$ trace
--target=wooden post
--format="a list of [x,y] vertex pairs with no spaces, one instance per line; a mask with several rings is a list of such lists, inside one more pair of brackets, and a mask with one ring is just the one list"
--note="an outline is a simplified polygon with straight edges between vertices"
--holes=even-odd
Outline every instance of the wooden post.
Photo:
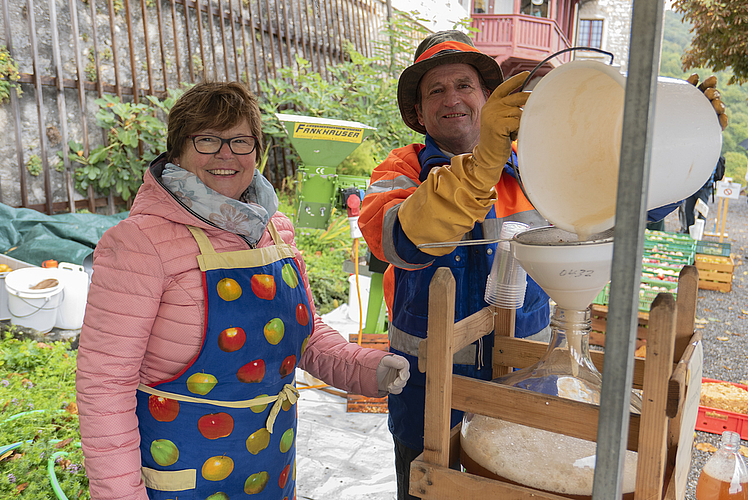
[[722,214],[721,223],[719,234],[719,242],[722,243],[724,238],[725,232],[725,226],[727,211],[728,210],[729,198],[724,198],[724,206]]
[[427,349],[428,363],[426,367],[426,394],[425,413],[428,417],[424,424],[424,458],[428,463],[449,467],[449,443],[452,385],[453,341],[455,298],[455,282],[450,270],[446,268],[440,268],[435,273],[429,288],[428,342]]
[[[504,309],[496,307],[492,307],[495,314],[494,321],[494,336],[514,337],[515,331],[515,310],[511,309]],[[504,366],[497,364],[495,360],[499,358],[497,351],[499,348],[496,342],[494,342],[494,352],[492,357],[493,361],[493,377],[495,378],[510,373],[511,367]]]
[[676,327],[676,337],[675,344],[674,359],[680,360],[694,332],[695,324],[695,316],[697,299],[699,276],[698,269],[692,265],[688,265],[683,267],[679,275],[678,284]]
[[647,357],[644,373],[642,416],[640,429],[635,500],[660,498],[663,490],[665,468],[667,459],[668,420],[666,414],[668,383],[672,371],[675,334],[675,318],[676,304],[672,295],[668,293],[661,293],[654,300],[650,313],[649,334],[647,344]]

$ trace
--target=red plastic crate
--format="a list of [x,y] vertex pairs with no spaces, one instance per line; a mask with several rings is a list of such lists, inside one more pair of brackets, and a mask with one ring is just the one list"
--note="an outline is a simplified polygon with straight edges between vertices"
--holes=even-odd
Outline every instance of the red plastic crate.
[[[748,440],[748,415],[733,412],[709,407],[699,406],[698,414],[695,429],[701,431],[720,435],[727,430],[735,432],[739,434],[743,440]],[[724,381],[702,378],[702,382],[717,383]],[[727,382],[743,389],[748,390],[748,386],[741,384]]]

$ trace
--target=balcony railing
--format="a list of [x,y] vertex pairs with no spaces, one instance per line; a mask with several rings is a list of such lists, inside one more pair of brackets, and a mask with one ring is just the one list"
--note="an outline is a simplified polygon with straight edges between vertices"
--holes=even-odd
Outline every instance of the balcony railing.
[[[476,47],[488,54],[503,60],[510,57],[529,58],[539,61],[556,52],[571,47],[570,43],[554,20],[550,19],[518,14],[507,15],[485,14],[473,14],[471,26],[479,30],[474,35],[474,40]],[[557,56],[558,64],[568,62],[572,54],[568,52]]]

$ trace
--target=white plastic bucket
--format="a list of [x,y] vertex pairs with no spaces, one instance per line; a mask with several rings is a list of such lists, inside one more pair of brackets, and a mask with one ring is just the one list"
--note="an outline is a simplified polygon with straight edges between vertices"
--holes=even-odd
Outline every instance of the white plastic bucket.
[[83,266],[79,266],[71,263],[61,262],[56,269],[49,269],[54,272],[55,276],[63,286],[63,295],[58,310],[57,318],[54,325],[56,328],[72,330],[78,329],[82,327],[84,318],[90,279],[88,274]]
[[47,333],[54,327],[58,313],[58,307],[62,299],[63,285],[59,282],[54,286],[36,290],[30,288],[47,279],[57,279],[55,271],[43,268],[30,267],[12,271],[5,277],[5,286],[8,293],[8,306],[11,324],[34,329],[42,333]]
[[[357,322],[359,321],[359,295],[357,291],[356,279],[355,275],[350,275],[348,279],[349,285],[348,316],[350,320]],[[363,323],[367,322],[366,321],[368,305],[370,284],[370,277],[359,275],[359,282],[361,306],[363,311]]]
[[[542,78],[532,92],[524,108],[518,139],[519,170],[523,187],[529,199],[540,213],[556,227],[585,236],[614,227],[626,79],[617,68],[595,61],[580,60],[567,63],[555,68]],[[720,155],[722,136],[717,116],[709,100],[695,87],[684,81],[660,77],[657,85],[647,205],[648,210],[684,199],[698,191],[712,173]]]

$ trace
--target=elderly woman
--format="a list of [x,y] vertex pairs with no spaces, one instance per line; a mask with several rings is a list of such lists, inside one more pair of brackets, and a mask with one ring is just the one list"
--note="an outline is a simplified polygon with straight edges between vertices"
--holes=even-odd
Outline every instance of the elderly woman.
[[375,397],[400,392],[409,375],[405,359],[349,343],[316,315],[303,260],[295,246],[292,223],[278,209],[274,189],[255,167],[262,150],[260,114],[255,97],[240,83],[202,83],[191,88],[177,102],[169,114],[167,152],[151,163],[128,218],[105,233],[94,254],[94,272],[78,354],[77,389],[83,451],[92,499],[232,499],[255,493],[257,498],[278,500],[295,498],[296,366],[343,390]]

